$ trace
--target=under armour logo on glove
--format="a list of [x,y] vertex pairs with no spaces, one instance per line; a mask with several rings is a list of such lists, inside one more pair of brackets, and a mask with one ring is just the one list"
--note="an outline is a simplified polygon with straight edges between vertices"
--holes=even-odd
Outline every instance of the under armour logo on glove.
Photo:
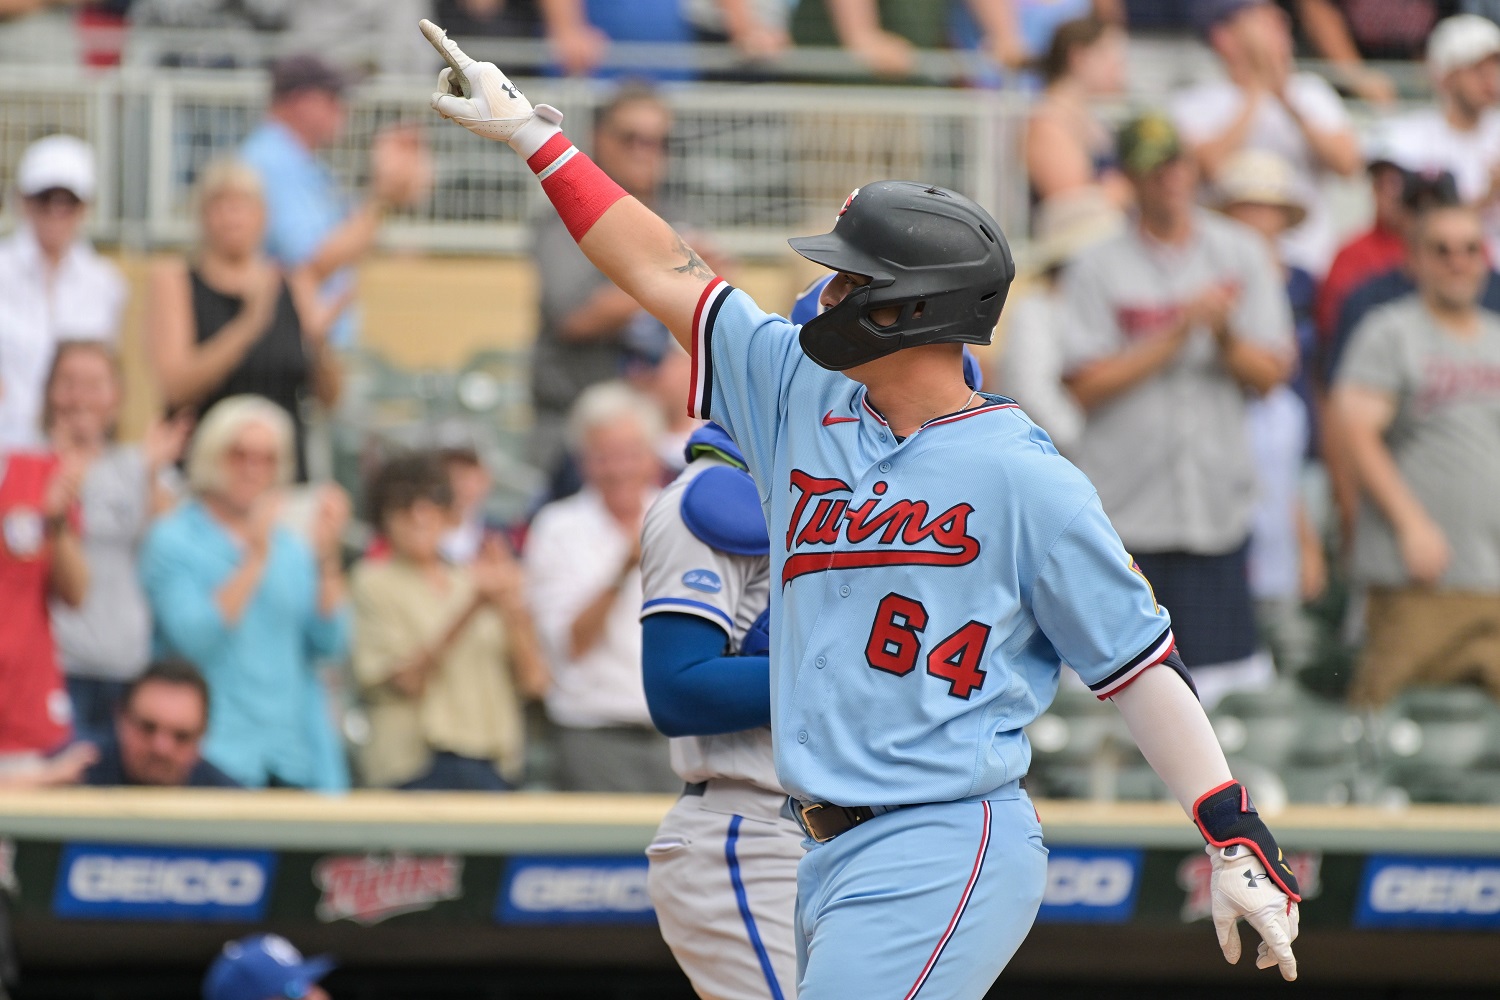
[[[1289,981],[1297,978],[1296,961],[1291,947],[1298,934],[1299,907],[1281,892],[1249,891],[1264,889],[1263,881],[1269,878],[1257,855],[1247,850],[1240,850],[1237,845],[1228,849],[1208,848],[1212,864],[1211,885],[1211,908],[1216,931],[1226,960],[1233,964],[1240,959],[1241,945],[1237,924],[1242,919],[1250,923],[1262,939],[1257,949],[1256,966],[1263,969],[1279,965],[1282,976]],[[1242,876],[1245,884],[1239,885]]]

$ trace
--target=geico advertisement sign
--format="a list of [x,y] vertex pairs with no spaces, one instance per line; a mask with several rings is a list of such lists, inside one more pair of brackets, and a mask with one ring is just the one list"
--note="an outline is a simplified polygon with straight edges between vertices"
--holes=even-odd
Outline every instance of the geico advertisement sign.
[[270,852],[121,845],[71,844],[65,846],[59,865],[53,901],[54,913],[60,917],[83,918],[240,921],[261,919],[265,912],[276,861]]
[[494,917],[502,923],[544,924],[569,923],[650,923],[656,919],[647,892],[647,862],[644,856],[559,858],[555,857],[513,857],[508,861]]
[[1126,922],[1134,915],[1144,854],[1142,849],[1102,849],[1055,847],[1050,849],[1044,898],[1037,918],[1039,922]]
[[1355,917],[1356,927],[1500,929],[1500,859],[1388,855],[1373,855],[1366,859]]

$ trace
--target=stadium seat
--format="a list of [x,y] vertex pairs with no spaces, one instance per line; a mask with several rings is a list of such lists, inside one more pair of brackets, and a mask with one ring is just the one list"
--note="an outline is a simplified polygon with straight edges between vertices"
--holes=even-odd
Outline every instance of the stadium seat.
[[1434,686],[1413,688],[1403,693],[1396,703],[1397,716],[1418,726],[1420,737],[1413,746],[1392,746],[1394,755],[1415,766],[1439,769],[1461,770],[1472,766],[1487,750],[1495,723],[1496,709],[1488,695],[1480,689],[1466,686]]
[[1357,715],[1341,707],[1327,703],[1309,696],[1296,714],[1297,728],[1295,741],[1286,758],[1288,765],[1310,767],[1343,765],[1352,767],[1358,759],[1360,742],[1364,739],[1367,728],[1364,721]]
[[1066,688],[1060,689],[1050,708],[1027,729],[1032,744],[1034,761],[1055,760],[1059,762],[1084,762],[1095,756],[1111,737],[1116,713],[1112,706],[1103,703],[1085,689]]
[[1292,682],[1280,681],[1271,687],[1258,691],[1234,692],[1224,697],[1210,715],[1226,753],[1236,755],[1274,769],[1286,761],[1298,739],[1301,721],[1299,711],[1304,698]]
[[1286,791],[1288,800],[1293,803],[1328,805],[1347,805],[1353,801],[1352,771],[1348,766],[1341,764],[1317,766],[1292,764],[1283,768],[1278,775]]
[[1115,777],[1116,798],[1121,801],[1157,801],[1172,798],[1165,784],[1148,764],[1140,763],[1120,769]]

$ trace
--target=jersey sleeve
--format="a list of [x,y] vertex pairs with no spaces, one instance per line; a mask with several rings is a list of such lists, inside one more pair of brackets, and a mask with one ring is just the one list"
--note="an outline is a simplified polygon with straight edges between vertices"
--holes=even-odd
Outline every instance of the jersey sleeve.
[[1093,495],[1070,521],[1048,551],[1032,589],[1033,615],[1063,661],[1075,670],[1101,700],[1119,692],[1147,668],[1165,660],[1175,646],[1168,613],[1157,604],[1150,585],[1123,546],[1103,510],[1097,495]]
[[798,344],[797,328],[782,317],[764,313],[747,294],[716,278],[704,289],[693,318],[689,411],[692,416],[713,420],[723,426],[743,452],[752,472],[767,468],[788,396],[788,389],[798,366],[807,361]]
[[748,581],[745,572],[747,558],[719,552],[697,538],[685,525],[680,514],[682,490],[674,489],[661,494],[648,513],[643,528],[641,565],[643,588],[642,618],[663,612],[675,612],[703,618],[719,626],[730,639],[737,642],[735,613],[743,597]]
[[1381,310],[1370,314],[1354,331],[1345,351],[1334,380],[1336,385],[1355,385],[1398,397],[1408,388],[1400,360],[1400,341],[1401,328],[1399,322],[1391,322],[1389,311]]

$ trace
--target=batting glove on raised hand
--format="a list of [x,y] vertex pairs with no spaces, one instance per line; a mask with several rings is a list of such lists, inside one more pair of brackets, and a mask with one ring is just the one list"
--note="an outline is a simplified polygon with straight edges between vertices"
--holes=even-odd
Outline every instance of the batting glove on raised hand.
[[444,30],[429,20],[423,18],[419,23],[420,30],[449,65],[439,73],[438,91],[432,95],[431,106],[443,117],[457,122],[475,134],[494,141],[507,142],[526,124],[539,117],[554,125],[562,123],[562,113],[546,105],[534,106],[494,63],[474,61],[449,38]]
[[1219,942],[1227,961],[1235,965],[1241,957],[1241,943],[1238,926],[1242,918],[1261,935],[1256,964],[1261,970],[1278,965],[1284,979],[1290,981],[1297,978],[1296,960],[1291,946],[1298,933],[1299,909],[1267,874],[1263,865],[1253,852],[1239,844],[1223,848],[1211,846],[1206,848],[1211,860],[1211,902],[1212,916]]

